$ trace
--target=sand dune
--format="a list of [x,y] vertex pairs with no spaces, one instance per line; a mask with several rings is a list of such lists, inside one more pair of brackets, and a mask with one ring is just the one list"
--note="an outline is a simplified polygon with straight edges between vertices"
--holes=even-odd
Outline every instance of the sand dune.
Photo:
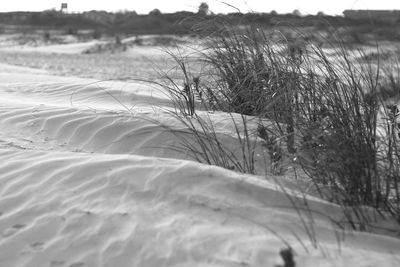
[[[240,175],[220,169],[191,162],[147,157],[119,155],[97,155],[82,153],[70,153],[1,149],[1,181],[0,226],[2,230],[0,257],[2,266],[87,266],[145,266],[180,265],[201,266],[208,263],[217,266],[239,266],[242,262],[254,266],[271,266],[276,259],[277,250],[286,245],[269,230],[277,232],[292,244],[298,252],[299,263],[308,261],[310,257],[329,264],[329,259],[346,259],[345,267],[352,263],[358,265],[361,261],[369,264],[374,261],[381,266],[393,266],[396,256],[389,254],[400,251],[400,243],[392,238],[355,234],[341,245],[343,251],[341,256],[336,241],[328,223],[322,219],[316,219],[315,228],[320,233],[321,245],[330,256],[324,259],[318,250],[314,251],[310,245],[311,254],[306,254],[289,230],[295,231],[307,241],[306,235],[302,234],[300,220],[296,214],[287,210],[290,204],[285,195],[271,183]],[[330,208],[328,204],[315,199],[311,205],[325,209]]]
[[[41,45],[37,46],[27,45],[14,45],[10,46],[10,44],[0,48],[2,51],[6,51],[29,52],[52,53],[74,54],[81,53],[87,49],[96,45],[102,44],[106,42],[94,40],[95,41],[81,42],[77,42],[66,44],[61,44]],[[2,43],[5,44],[4,40]]]
[[[400,240],[393,237],[356,232],[337,232],[330,220],[341,220],[341,208],[308,195],[308,207],[314,211],[313,220],[304,224],[293,206],[292,200],[304,209],[303,195],[287,188],[283,189],[273,177],[266,178],[240,174],[187,160],[187,155],[169,150],[164,146],[177,144],[180,139],[139,115],[155,117],[167,124],[175,122],[154,106],[167,108],[171,106],[164,93],[137,83],[107,82],[75,78],[52,76],[45,72],[1,65],[0,73],[0,266],[66,266],[71,267],[94,266],[274,266],[282,263],[278,251],[290,244],[296,253],[297,266],[398,266],[400,262]],[[213,118],[220,121],[221,131],[228,129],[224,115],[216,113]],[[316,240],[311,239],[304,226],[314,229]]]

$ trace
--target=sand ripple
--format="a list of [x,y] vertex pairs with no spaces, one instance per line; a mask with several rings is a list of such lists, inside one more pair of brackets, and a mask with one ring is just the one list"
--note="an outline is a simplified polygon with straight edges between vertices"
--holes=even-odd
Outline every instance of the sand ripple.
[[[113,266],[274,266],[279,260],[279,250],[289,244],[295,249],[298,266],[399,266],[400,240],[391,237],[359,233],[347,233],[344,241],[333,228],[330,219],[338,220],[342,217],[340,208],[316,198],[308,197],[308,207],[315,212],[311,217],[307,210],[303,214],[306,224],[293,208],[292,201],[300,208],[305,208],[303,195],[283,189],[272,179],[242,175],[226,170],[185,160],[187,155],[164,149],[166,145],[176,145],[179,139],[136,114],[152,113],[151,105],[156,104],[166,107],[170,105],[163,95],[137,84],[122,85],[115,83],[102,84],[103,89],[89,81],[49,76],[42,73],[24,73],[20,70],[7,69],[11,76],[1,76],[0,95],[0,266],[54,267]],[[313,229],[316,241],[307,234],[307,229]],[[134,112],[128,111],[124,106],[135,104]],[[168,123],[161,112],[159,117]],[[38,74],[42,82],[37,83]],[[49,82],[42,81],[48,76]]]

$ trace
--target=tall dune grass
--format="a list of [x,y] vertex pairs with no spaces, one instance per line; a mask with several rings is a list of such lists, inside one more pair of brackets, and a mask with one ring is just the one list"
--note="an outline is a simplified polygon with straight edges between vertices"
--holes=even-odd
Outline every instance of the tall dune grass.
[[[278,38],[269,36],[260,28],[253,26],[238,28],[223,23],[210,32],[203,33],[205,49],[199,52],[201,62],[207,66],[206,71],[199,76],[191,76],[182,57],[175,57],[183,73],[184,81],[181,86],[174,83],[173,90],[166,87],[172,93],[174,102],[178,108],[174,114],[190,130],[195,142],[185,142],[184,147],[192,152],[197,160],[229,168],[240,166],[234,169],[255,174],[256,154],[257,141],[263,141],[267,152],[264,156],[271,165],[280,164],[285,157],[291,159],[302,168],[322,197],[350,209],[349,222],[355,229],[368,230],[368,220],[361,211],[363,206],[373,207],[382,214],[390,214],[400,220],[400,151],[398,111],[393,103],[388,106],[388,100],[397,97],[399,85],[398,65],[383,66],[380,62],[376,63],[366,61],[362,51],[349,50],[343,43],[337,42],[328,50],[308,41],[299,34],[296,40],[291,40],[282,35]],[[239,157],[221,143],[210,120],[206,124],[204,119],[195,112],[198,107],[210,112],[215,110],[241,114],[241,124],[246,125],[246,120],[251,118],[259,121],[258,128],[238,127],[232,116],[242,153]],[[200,125],[200,131],[193,121]],[[267,120],[269,127],[263,125]]]
[[194,74],[189,66],[193,61],[184,56],[179,49],[176,55],[170,51],[166,52],[174,59],[177,64],[175,71],[167,73],[160,70],[161,81],[148,81],[140,79],[135,80],[148,82],[164,89],[173,106],[172,110],[167,108],[162,111],[165,112],[175,119],[178,125],[170,126],[156,120],[150,118],[146,118],[163,129],[175,135],[180,145],[168,148],[189,156],[199,162],[214,165],[244,173],[256,174],[257,170],[256,161],[261,158],[262,162],[260,165],[265,168],[265,159],[261,156],[260,139],[257,133],[256,129],[252,129],[249,124],[256,125],[258,118],[249,119],[245,114],[239,114],[228,113],[223,123],[232,125],[231,132],[227,133],[218,128],[215,124],[215,120],[210,115],[223,104],[219,102],[220,97],[213,94],[212,90],[209,88],[200,87],[201,79],[196,72]]

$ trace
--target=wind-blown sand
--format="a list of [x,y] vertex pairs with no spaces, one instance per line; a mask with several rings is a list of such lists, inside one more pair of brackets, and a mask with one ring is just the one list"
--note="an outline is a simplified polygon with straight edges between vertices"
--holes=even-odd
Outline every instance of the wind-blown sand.
[[[66,266],[71,267],[94,266],[275,266],[283,264],[278,252],[289,245],[294,249],[297,266],[400,266],[400,239],[391,236],[345,231],[337,231],[326,216],[313,214],[313,222],[306,224],[315,231],[316,242],[309,238],[301,218],[292,206],[292,201],[303,207],[303,196],[287,189],[283,190],[274,179],[245,175],[187,160],[187,155],[169,150],[165,145],[176,145],[179,141],[176,137],[137,115],[146,115],[173,124],[158,107],[171,107],[167,97],[156,89],[137,83],[107,82],[86,79],[54,76],[40,70],[0,65],[0,266]],[[339,208],[320,199],[309,197],[308,204],[311,209],[338,219],[342,216]]]

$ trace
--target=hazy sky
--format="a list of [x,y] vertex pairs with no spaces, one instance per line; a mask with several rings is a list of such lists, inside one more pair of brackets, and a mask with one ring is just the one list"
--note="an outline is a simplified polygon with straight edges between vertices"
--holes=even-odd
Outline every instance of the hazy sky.
[[[59,9],[62,2],[68,3],[68,8],[70,12],[93,10],[93,9],[100,10],[114,11],[123,10],[134,10],[139,13],[147,13],[155,8],[159,9],[164,13],[186,10],[191,11],[196,11],[199,5],[202,0],[96,0],[14,0],[2,0],[0,7],[0,12],[11,11],[40,11],[53,8]],[[314,14],[321,10],[327,14],[341,14],[344,9],[400,9],[400,0],[225,0],[225,2],[230,4],[238,8],[243,12],[251,11],[262,12],[269,12],[274,9],[279,13],[289,13],[298,8],[303,14]],[[217,13],[235,12],[235,10],[223,3],[224,1],[214,0],[208,0],[207,2],[212,12]]]

